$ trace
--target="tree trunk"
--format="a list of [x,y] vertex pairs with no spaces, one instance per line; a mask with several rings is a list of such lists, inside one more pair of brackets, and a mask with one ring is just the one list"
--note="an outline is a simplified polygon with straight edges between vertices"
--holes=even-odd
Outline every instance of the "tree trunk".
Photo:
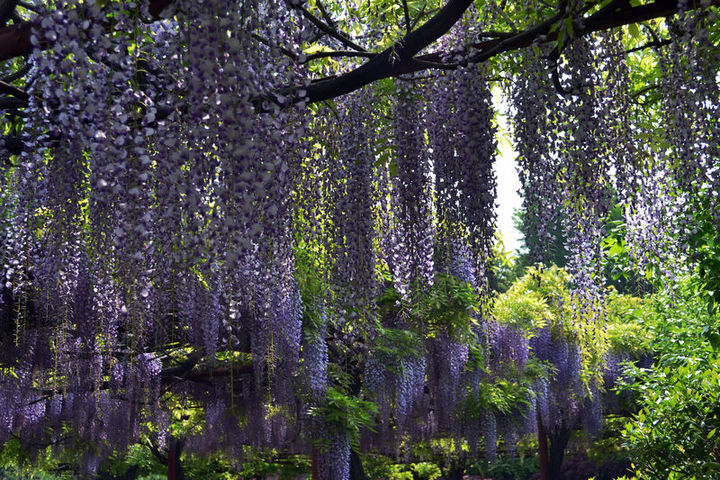
[[366,478],[363,467],[361,459],[359,453],[354,450],[351,450],[350,457],[350,480],[366,480]]
[[465,468],[467,460],[464,455],[459,452],[459,458],[456,460],[450,460],[449,464],[447,467],[447,472],[443,478],[447,480],[462,480],[464,475]]
[[311,468],[312,480],[319,480],[318,454],[317,449],[313,444],[311,452]]
[[536,409],[536,417],[539,452],[540,468],[540,480],[550,480],[549,473],[548,444],[547,434],[541,420],[539,409]]
[[180,458],[184,444],[184,440],[173,439],[169,441],[167,461],[167,480],[184,480],[184,472]]
[[562,479],[561,472],[562,464],[565,450],[570,438],[570,430],[563,425],[563,426],[553,431],[549,436],[550,440],[549,459],[549,479],[556,480]]
[[447,476],[447,480],[462,480],[463,478],[464,470],[464,466],[462,465],[453,465],[448,472]]

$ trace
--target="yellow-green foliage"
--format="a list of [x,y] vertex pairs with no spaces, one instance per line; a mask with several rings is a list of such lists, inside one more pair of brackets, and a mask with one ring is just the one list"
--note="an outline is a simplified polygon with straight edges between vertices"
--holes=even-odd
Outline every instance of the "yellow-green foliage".
[[414,463],[410,465],[416,478],[420,480],[435,480],[439,479],[442,475],[440,468],[436,465],[432,463],[426,462],[419,463]]
[[[493,313],[499,323],[513,326],[527,331],[530,337],[534,335],[537,330],[549,325],[553,328],[554,334],[560,334],[556,330],[561,325],[565,328],[569,327],[571,315],[570,302],[570,297],[567,287],[569,276],[565,270],[554,266],[547,268],[530,267],[525,275],[517,280],[505,293],[497,296],[495,300]],[[569,330],[564,334],[572,334]]]
[[508,292],[497,297],[495,302],[494,315],[499,322],[530,332],[544,327],[548,322],[554,322],[554,313],[545,300],[539,293],[531,291],[527,292],[523,292],[519,295],[511,288]]
[[[553,336],[565,335],[568,341],[578,344],[580,348],[582,365],[581,375],[586,385],[592,378],[600,384],[605,354],[608,348],[608,339],[602,314],[595,316],[593,320],[574,317],[573,300],[568,289],[569,275],[566,271],[555,266],[545,267],[532,267],[503,294],[498,295],[494,304],[494,315],[498,322],[524,330],[528,338],[532,338],[541,329],[549,325]],[[603,305],[599,303],[592,308],[603,309]],[[616,309],[619,315],[622,310],[618,305]]]
[[479,298],[475,290],[470,284],[451,275],[437,274],[432,287],[417,300],[411,307],[411,313],[419,322],[418,326],[426,329],[426,334],[430,337],[440,334],[449,336],[456,339],[468,341],[473,337],[472,328],[475,322],[474,316],[480,309]]
[[637,357],[650,351],[652,337],[650,333],[644,326],[642,320],[647,314],[648,307],[642,298],[619,294],[612,288],[607,297],[607,324],[606,333],[609,350],[616,352],[627,352]]
[[572,299],[568,289],[569,274],[562,269],[554,266],[547,268],[531,268],[504,293],[495,298],[493,313],[498,322],[524,330],[529,339],[540,329],[549,325],[554,336],[564,334],[569,341],[578,343],[581,348],[583,378],[586,383],[592,378],[600,382],[606,351],[627,352],[636,357],[649,352],[652,336],[641,320],[648,316],[650,306],[640,298],[620,294],[612,287],[608,289],[604,304],[597,304],[595,308],[604,308],[604,315],[598,315],[592,322],[585,318],[573,318]]

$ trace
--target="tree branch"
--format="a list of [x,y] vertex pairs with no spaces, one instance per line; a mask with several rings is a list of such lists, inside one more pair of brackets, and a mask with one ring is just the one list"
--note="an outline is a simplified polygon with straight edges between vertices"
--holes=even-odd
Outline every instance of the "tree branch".
[[507,32],[490,30],[490,31],[481,32],[481,33],[477,35],[478,38],[483,39],[491,38],[496,39],[503,39],[510,38],[520,33],[516,31],[511,32]]
[[25,91],[10,84],[0,80],[0,92],[14,97],[19,99],[28,100],[29,96]]
[[[373,59],[348,73],[325,81],[312,84],[308,87],[306,100],[310,103],[329,99],[349,93],[377,80],[401,74],[412,73],[432,68],[440,68],[443,63],[441,59],[447,56],[447,52],[438,52],[421,56],[414,60],[412,56],[444,34],[460,17],[471,1],[463,0],[450,0],[433,18],[402,41],[386,50]],[[620,2],[613,2],[613,7],[600,10],[582,21],[583,26],[575,29],[576,37],[656,18],[672,16],[678,12],[677,0],[658,0],[652,3],[628,8]],[[469,49],[480,50],[470,57],[466,63],[481,63],[497,55],[527,47],[536,42],[544,43],[558,40],[558,31],[551,32],[551,27],[563,18],[564,12],[556,14],[532,28],[507,38],[486,41],[471,45]],[[687,6],[687,10],[703,8],[699,1],[692,1]],[[720,0],[711,0],[712,5],[720,5]],[[291,93],[293,88],[284,90]]]
[[324,6],[322,2],[318,0],[317,2],[316,0],[316,5],[320,11],[323,17],[329,26],[330,26],[334,29],[337,30],[337,25],[335,21],[334,21],[327,10]]
[[[377,80],[405,73],[404,68],[411,64],[415,55],[448,31],[457,22],[472,3],[472,0],[450,0],[431,19],[398,42],[377,55],[366,63],[348,73],[320,82],[314,83],[304,88],[307,93],[305,98],[311,103],[329,99],[355,91]],[[263,103],[267,101],[275,102],[273,95],[255,99],[256,108],[260,111],[266,110]],[[282,91],[280,95],[293,97],[295,92],[300,87],[288,87]],[[416,71],[423,70],[428,67],[417,65]]]
[[9,109],[19,108],[23,108],[27,106],[27,99],[16,98],[12,97],[8,97],[2,96],[4,97],[0,97],[0,110]]
[[302,6],[302,3],[296,3],[291,0],[286,0],[286,2],[289,7],[300,11],[304,17],[308,20],[320,30],[338,40],[347,47],[359,51],[364,52],[368,51],[366,49],[356,43],[347,36],[339,31],[326,24]]
[[[20,138],[16,136],[5,136],[0,138],[0,145],[11,154],[20,154],[23,150],[24,144]],[[6,162],[10,162],[10,158],[5,158]]]
[[623,52],[618,54],[610,55],[611,56],[625,55],[631,53],[643,50],[650,48],[660,48],[667,45],[671,44],[673,40],[667,39],[659,41],[654,41],[648,42],[640,46],[629,49]]
[[[214,379],[243,374],[249,374],[254,371],[254,367],[252,363],[244,363],[236,365],[222,366],[206,366],[196,369],[195,368],[202,358],[199,353],[195,352],[186,359],[177,365],[173,367],[164,368],[160,374],[162,384],[172,386],[185,381],[191,381],[211,384],[210,380]],[[28,403],[30,405],[48,400],[54,396],[64,394],[64,392],[53,389],[37,389],[38,397]],[[98,385],[88,384],[88,392],[96,390],[107,390],[111,388],[109,381],[105,381]]]
[[[40,24],[37,20],[18,23],[10,26],[0,25],[0,57],[0,61],[20,56],[26,56],[32,53],[33,49],[30,39],[32,28]],[[159,20],[163,10],[172,3],[172,0],[149,0],[149,11],[151,15],[151,20]],[[45,49],[52,47],[52,42],[46,42],[39,47]]]
[[426,14],[430,15],[435,13],[438,9],[434,9],[430,11],[426,12],[427,7],[427,3],[422,4],[422,8],[411,24],[411,30],[415,28],[417,24],[421,21],[425,14]]
[[252,373],[253,369],[252,363],[224,366],[195,368],[203,357],[196,352],[175,367],[165,368],[161,374],[163,381],[166,382],[173,380],[204,381],[217,377],[224,377],[237,374],[243,374]]
[[32,53],[33,48],[30,39],[31,30],[36,22],[25,22],[0,28],[0,61],[10,59],[19,56],[26,56]]
[[168,457],[160,452],[158,445],[154,442],[147,436],[144,443],[145,445],[162,465],[167,466],[168,464]]
[[163,378],[168,377],[166,378],[182,377],[193,369],[198,363],[202,358],[199,353],[196,352],[191,355],[185,360],[176,366],[167,368],[163,370],[161,374]]
[[261,36],[254,33],[250,35],[254,38],[254,39],[267,46],[271,48],[278,48],[282,53],[290,58],[295,61],[298,59],[298,54],[284,47],[275,44]]
[[405,21],[406,27],[406,34],[410,34],[412,29],[409,10],[407,0],[402,0]]
[[306,63],[313,60],[322,58],[335,57],[358,57],[373,58],[376,54],[372,52],[361,52],[350,50],[341,50],[337,51],[332,51],[318,52],[313,54],[307,55],[302,63]]
[[[253,100],[259,112],[269,110],[264,104],[268,102],[275,103],[278,95],[299,101],[316,102],[334,98],[359,89],[380,79],[432,69],[456,67],[443,61],[448,52],[438,52],[415,57],[418,53],[447,32],[459,20],[473,0],[448,0],[446,4],[424,24],[390,47],[372,57],[369,61],[345,74],[312,83],[308,86],[290,86],[279,91]],[[579,36],[657,18],[672,16],[678,12],[677,0],[657,0],[652,3],[631,7],[625,1],[617,0],[575,24],[575,35]],[[558,31],[551,31],[553,26],[564,17],[566,11],[562,10],[535,26],[513,35],[484,41],[469,46],[467,51],[474,52],[464,63],[481,63],[497,55],[527,47],[535,43],[545,43],[558,40]],[[32,52],[29,37],[32,21],[0,28],[0,61]],[[289,4],[302,12],[306,19],[355,50],[366,53],[365,49],[330,27],[299,5],[294,5],[288,0]],[[150,0],[150,12],[156,18],[172,0]],[[0,108],[21,108],[16,99],[0,98]],[[687,10],[702,8],[699,0],[689,1]],[[306,94],[300,99],[294,94],[299,90],[304,90]],[[710,5],[719,5],[720,0],[711,0]]]
[[648,92],[652,90],[658,89],[661,88],[661,84],[652,84],[641,88],[631,93],[630,95],[633,99]]
[[253,364],[249,363],[250,364],[243,364],[232,366],[227,366],[201,369],[191,372],[185,376],[185,379],[191,381],[201,381],[219,377],[235,376],[235,375],[252,373],[254,369]]

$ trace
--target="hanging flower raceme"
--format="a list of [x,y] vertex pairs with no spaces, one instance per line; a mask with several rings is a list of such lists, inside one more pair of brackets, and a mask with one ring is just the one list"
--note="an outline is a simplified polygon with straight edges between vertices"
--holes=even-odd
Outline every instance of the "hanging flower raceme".
[[707,36],[707,25],[717,16],[713,11],[685,13],[679,20],[670,23],[668,31],[671,42],[667,49],[658,52],[658,61],[662,75],[662,119],[668,127],[664,129],[667,144],[650,152],[645,175],[639,176],[641,185],[632,205],[628,210],[627,240],[633,260],[640,270],[651,268],[659,272],[665,288],[673,289],[677,279],[694,260],[705,263],[696,244],[696,233],[717,231],[720,224],[718,188],[720,165],[717,143],[718,127],[717,120],[720,95],[714,70],[717,61],[713,55],[715,47]]
[[[118,54],[127,39],[124,35],[107,38],[101,25],[110,10],[119,30],[132,31],[136,19],[129,17],[122,2],[112,2],[104,12],[93,3],[67,1],[56,4],[33,29],[31,41],[35,47],[50,41],[55,47],[42,53],[38,47],[32,57],[30,97],[25,132],[32,144],[30,149],[17,156],[13,176],[16,209],[13,213],[14,233],[3,246],[22,253],[3,270],[3,288],[13,292],[7,300],[24,303],[14,321],[20,326],[24,311],[36,327],[32,334],[16,336],[15,344],[28,346],[7,365],[28,362],[36,368],[35,387],[46,390],[49,402],[62,403],[67,395],[100,398],[104,374],[111,364],[114,351],[120,340],[117,324],[122,309],[116,307],[120,298],[127,298],[127,290],[112,285],[135,286],[146,278],[142,269],[134,269],[129,277],[117,258],[122,255],[129,263],[136,262],[135,255],[147,241],[149,228],[136,212],[148,208],[147,197],[128,197],[142,192],[117,186],[104,198],[116,208],[104,210],[96,193],[108,184],[98,181],[110,154],[128,182],[143,175],[125,163],[131,147],[134,159],[141,158],[146,132],[138,130],[131,137],[129,126],[138,98],[137,91],[127,85],[132,57]],[[77,419],[80,435],[89,440],[97,439],[97,421],[87,423],[96,410],[88,400],[86,410],[76,401]],[[22,411],[25,405],[45,406],[43,398],[35,398],[36,393],[6,405],[8,411]],[[112,242],[115,232],[107,226],[133,228],[133,237],[124,242]],[[143,348],[143,326],[138,325],[136,316],[125,328],[126,333],[134,329],[136,347]],[[132,420],[127,430],[131,440],[137,432]],[[134,208],[133,218],[122,215]],[[31,300],[23,296],[35,289]],[[140,382],[151,382],[147,375]],[[22,284],[32,278],[32,284]]]
[[[436,188],[439,246],[441,264],[440,271],[461,269],[475,288],[486,288],[488,271],[487,265],[494,236],[496,184],[493,168],[495,152],[495,128],[492,122],[491,94],[482,67],[469,66],[460,70],[438,77],[428,91],[432,104],[427,116],[428,134],[432,152]],[[458,263],[462,257],[471,263],[466,265]]]
[[[134,2],[77,2],[69,0],[51,4],[32,30],[33,58],[25,131],[29,148],[14,159],[15,167],[3,171],[1,206],[2,321],[13,320],[21,333],[24,311],[42,337],[16,335],[18,349],[30,342],[39,347],[13,353],[7,365],[15,365],[19,358],[36,369],[35,387],[54,392],[50,401],[62,404],[72,395],[81,435],[93,441],[109,438],[118,413],[125,412],[122,446],[137,438],[143,414],[155,410],[161,377],[154,360],[152,372],[143,367],[145,356],[130,360],[126,352],[153,352],[179,340],[213,364],[218,348],[249,348],[258,367],[253,369],[281,404],[289,404],[293,394],[291,379],[299,364],[302,308],[295,274],[294,236],[290,204],[291,182],[306,117],[290,110],[272,115],[257,115],[257,96],[290,82],[300,70],[288,59],[279,59],[282,44],[300,45],[294,28],[277,28],[286,20],[287,8],[282,1],[248,14],[223,2],[176,2],[174,18],[146,24]],[[37,400],[27,393],[7,405],[12,412],[21,412],[25,403]],[[241,399],[262,404],[261,395],[246,386]],[[274,417],[265,439],[288,428]],[[250,31],[268,40],[259,48]],[[99,408],[108,413],[90,421]],[[106,394],[108,389],[126,400]]]
[[599,40],[599,49],[605,53],[597,58],[597,70],[608,73],[601,85],[602,90],[601,113],[599,120],[602,136],[604,153],[609,159],[608,164],[613,166],[614,193],[617,204],[629,205],[639,187],[639,181],[643,176],[643,166],[644,156],[643,147],[636,134],[642,131],[642,126],[633,121],[634,109],[639,109],[631,102],[630,75],[623,43],[618,33],[606,33]]
[[[487,268],[494,230],[495,177],[492,168],[495,152],[495,134],[490,103],[490,94],[483,69],[473,66],[457,71],[440,75],[427,87],[428,107],[426,117],[427,132],[433,165],[437,217],[436,270],[468,284],[475,290],[486,291],[489,272]],[[493,413],[473,411],[471,418],[459,423],[456,417],[458,407],[470,401],[469,396],[477,397],[477,387],[482,378],[484,365],[474,362],[468,366],[468,348],[464,340],[440,333],[427,340],[427,387],[431,395],[433,415],[426,420],[428,427],[426,433],[439,429],[459,439],[465,436],[476,449],[481,436],[496,432]],[[484,322],[473,330],[478,342],[482,336]],[[486,445],[491,456],[495,446],[495,439],[488,439]]]
[[589,324],[603,315],[604,279],[602,268],[602,252],[601,241],[605,236],[604,225],[612,200],[609,175],[610,161],[606,150],[604,133],[601,129],[601,119],[605,118],[607,104],[603,102],[603,85],[591,59],[591,46],[589,40],[582,38],[574,40],[567,55],[570,79],[568,96],[564,101],[573,114],[572,120],[564,119],[558,127],[565,134],[557,142],[561,152],[566,152],[563,159],[564,167],[559,174],[564,200],[562,220],[568,254],[567,267],[572,276],[572,296],[576,317]]
[[579,347],[574,339],[569,340],[562,324],[553,327],[547,326],[538,331],[536,335],[529,342],[535,357],[542,362],[548,362],[555,371],[554,376],[548,381],[544,379],[537,380],[535,386],[535,392],[537,400],[536,406],[540,420],[547,431],[563,428],[567,428],[578,421],[585,395],[580,377],[581,368],[581,356]]
[[318,467],[321,480],[345,480],[350,478],[350,438],[346,432],[339,432],[333,431],[333,426],[329,426],[323,433],[324,442],[318,455]]
[[[707,25],[718,16],[715,12],[709,11],[705,19],[705,12],[685,13],[679,21],[671,23],[669,30],[671,41],[670,47],[660,56],[660,63],[664,74],[662,82],[665,120],[673,128],[666,130],[672,134],[669,139],[672,150],[668,167],[672,171],[681,190],[689,195],[693,200],[705,197],[717,203],[717,195],[712,193],[711,187],[717,184],[718,159],[720,155],[716,140],[718,132],[717,118],[720,93],[716,77],[714,52],[716,48],[708,37]],[[713,203],[709,206],[712,211]]]
[[455,72],[455,89],[456,93],[454,123],[457,132],[455,150],[458,157],[457,171],[454,172],[454,182],[458,191],[458,221],[467,232],[467,242],[476,263],[477,287],[484,290],[490,274],[488,265],[494,240],[495,222],[496,179],[493,168],[496,144],[491,101],[491,94],[484,69],[479,66],[469,66]]
[[552,248],[555,243],[555,232],[559,214],[559,207],[562,202],[558,179],[560,168],[560,156],[551,150],[550,140],[552,136],[551,112],[556,104],[556,95],[550,82],[548,67],[533,51],[524,52],[522,67],[514,82],[512,94],[515,143],[518,154],[518,170],[523,192],[525,241],[534,262],[550,262],[553,254]]
[[334,256],[334,281],[337,291],[339,307],[349,319],[366,316],[372,309],[372,301],[375,294],[375,253],[373,249],[375,230],[373,210],[374,179],[373,164],[375,160],[373,147],[374,131],[373,110],[374,102],[371,92],[365,90],[355,94],[344,102],[340,127],[336,141],[337,159],[330,167],[335,181],[333,200],[333,222],[335,226],[334,245],[336,252]]
[[392,247],[394,275],[397,289],[406,295],[411,284],[426,286],[432,284],[434,271],[433,258],[434,228],[430,200],[430,165],[424,138],[423,122],[421,121],[422,103],[418,92],[413,88],[403,83],[398,83],[393,128],[394,164],[397,168],[393,186],[393,216],[395,223],[395,243]]

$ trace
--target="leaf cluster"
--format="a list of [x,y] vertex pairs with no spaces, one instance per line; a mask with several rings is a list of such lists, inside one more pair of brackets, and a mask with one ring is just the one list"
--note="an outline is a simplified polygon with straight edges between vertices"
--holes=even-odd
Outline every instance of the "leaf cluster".
[[633,384],[625,387],[631,389],[639,399],[640,409],[636,416],[627,424],[622,434],[635,466],[634,473],[638,479],[651,479],[720,478],[720,438],[717,433],[720,428],[720,318],[708,313],[704,299],[696,295],[691,278],[686,278],[674,293],[655,295],[638,319],[652,339],[651,348],[655,356],[654,369],[628,368],[627,375],[635,380]]
[[437,274],[433,285],[425,292],[420,294],[418,300],[412,304],[410,310],[411,316],[416,320],[429,337],[440,335],[446,335],[455,339],[467,341],[472,338],[472,327],[478,323],[474,315],[480,311],[480,299],[477,293],[470,283],[461,280],[453,275]]
[[524,275],[519,279],[503,294],[498,295],[495,299],[493,313],[498,322],[525,330],[531,337],[534,330],[540,329],[548,325],[555,329],[568,325],[571,314],[570,296],[567,287],[569,276],[566,271],[555,266],[547,267],[529,267]]
[[375,423],[375,416],[378,412],[377,404],[345,393],[340,390],[329,386],[324,402],[319,406],[310,408],[308,412],[313,417],[319,418],[330,424],[339,432],[349,434],[352,444],[357,446],[360,430],[365,429],[371,430]]

